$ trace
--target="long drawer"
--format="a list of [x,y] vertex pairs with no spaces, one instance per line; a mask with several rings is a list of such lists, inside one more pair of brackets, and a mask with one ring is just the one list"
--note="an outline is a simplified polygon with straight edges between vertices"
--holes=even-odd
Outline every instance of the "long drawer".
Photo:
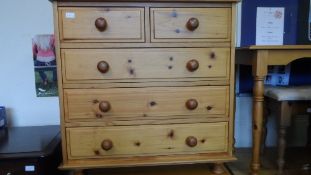
[[81,42],[144,42],[144,8],[125,8],[109,7],[97,8],[75,7],[68,7],[64,8],[60,8],[60,25],[61,39],[65,41],[73,41],[77,40]]
[[230,55],[230,48],[177,48],[175,49],[87,49],[83,50],[71,49],[66,49],[62,50],[62,60],[63,78],[65,82],[69,83],[75,81],[85,82],[98,80],[98,83],[103,80],[120,80],[120,79],[132,81],[139,79],[171,79],[175,81],[184,78],[227,78],[229,73]]
[[146,119],[153,117],[161,119],[170,116],[188,116],[192,118],[198,116],[213,116],[218,115],[223,117],[228,115],[229,88],[226,86],[203,86],[201,87],[161,87],[139,88],[124,88],[102,89],[64,89],[65,114],[66,120],[87,120],[115,118],[127,118],[142,117]]
[[94,158],[117,157],[132,155],[139,155],[137,156],[150,155],[185,154],[217,152],[226,152],[228,144],[228,123],[224,122],[218,123],[208,123],[186,124],[164,125],[125,126],[117,127],[92,127],[66,128],[68,154],[69,159]]
[[188,42],[190,41],[194,42],[211,41],[230,41],[231,21],[231,8],[151,8],[151,16],[152,40],[155,42]]

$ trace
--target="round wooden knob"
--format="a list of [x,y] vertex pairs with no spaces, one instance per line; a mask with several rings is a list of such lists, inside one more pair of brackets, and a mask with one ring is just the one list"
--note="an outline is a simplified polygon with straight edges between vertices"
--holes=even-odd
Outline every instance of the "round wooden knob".
[[188,99],[190,100],[187,100],[185,104],[186,106],[189,110],[193,110],[197,108],[198,104],[197,100],[193,99]]
[[99,107],[100,111],[104,112],[108,112],[111,108],[111,106],[109,102],[107,101],[103,101],[99,103]]
[[109,71],[109,64],[105,61],[101,61],[97,64],[97,68],[101,73],[105,73]]
[[186,26],[189,31],[193,31],[199,27],[199,20],[196,18],[191,18],[187,21]]
[[193,136],[188,136],[190,137],[187,137],[185,141],[186,141],[186,143],[189,147],[193,147],[197,145],[197,138]]
[[112,141],[110,139],[106,139],[102,141],[101,146],[103,150],[107,151],[111,149],[112,149],[113,145]]
[[188,70],[188,71],[192,72],[197,70],[199,67],[199,62],[198,61],[193,59],[193,60],[188,61],[186,66]]
[[108,25],[107,22],[105,18],[100,17],[99,19],[98,17],[95,21],[95,25],[97,29],[101,32],[105,31]]

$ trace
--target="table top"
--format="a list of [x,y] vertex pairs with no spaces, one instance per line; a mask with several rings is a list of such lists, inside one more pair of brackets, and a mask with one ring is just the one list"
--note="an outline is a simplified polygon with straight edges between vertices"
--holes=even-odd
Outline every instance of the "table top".
[[20,127],[15,127],[0,129],[0,159],[10,158],[23,157],[43,157],[49,155],[55,148],[60,142],[60,127],[57,125],[52,125],[48,126],[42,126]]
[[242,47],[236,48],[239,50],[292,50],[297,49],[306,50],[311,49],[311,45],[252,45],[248,47]]

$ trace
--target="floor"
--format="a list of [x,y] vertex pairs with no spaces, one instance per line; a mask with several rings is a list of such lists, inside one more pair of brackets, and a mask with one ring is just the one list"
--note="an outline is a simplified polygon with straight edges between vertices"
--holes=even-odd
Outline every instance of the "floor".
[[[208,164],[192,164],[188,165],[180,165],[158,166],[144,167],[122,168],[115,168],[100,170],[90,170],[86,173],[84,174],[89,175],[216,175],[211,171],[212,169],[212,165]],[[224,169],[225,171],[218,175],[231,175],[231,174],[228,170]]]
[[[99,170],[88,171],[87,175],[152,175],[212,175],[210,165],[202,164],[197,165],[170,166],[150,167],[128,168],[115,169],[111,169]],[[287,149],[286,154],[286,159],[287,161],[285,170],[283,175],[311,175],[311,147],[307,148],[293,148]],[[249,175],[249,168],[251,157],[251,151],[250,147],[245,149],[237,149],[235,155],[237,156],[238,160],[234,162],[228,163],[226,165],[229,169],[229,171],[222,174],[223,175]],[[265,152],[262,156],[262,169],[260,175],[276,175],[277,169],[276,163],[277,149],[275,148],[267,148]]]
[[[284,175],[311,175],[311,147],[307,148],[291,148],[286,151],[286,159],[287,161],[284,173]],[[233,175],[248,175],[249,171],[249,167],[251,159],[251,149],[236,149],[236,155],[238,159],[237,161],[227,164]],[[277,171],[276,172],[277,167],[276,163],[277,149],[275,148],[268,148],[265,152],[262,157],[262,168],[261,175],[275,175]]]

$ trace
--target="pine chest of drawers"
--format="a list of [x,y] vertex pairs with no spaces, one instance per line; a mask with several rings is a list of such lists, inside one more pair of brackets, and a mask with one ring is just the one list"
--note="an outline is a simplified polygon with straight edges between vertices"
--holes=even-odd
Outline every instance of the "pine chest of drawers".
[[58,74],[61,114],[63,161],[62,169],[83,169],[112,167],[200,163],[211,162],[217,163],[235,160],[233,153],[234,85],[234,54],[235,0],[201,0],[193,2],[189,0],[173,1],[130,1],[110,2],[102,0],[92,2],[86,1],[60,1],[53,1],[54,11]]

